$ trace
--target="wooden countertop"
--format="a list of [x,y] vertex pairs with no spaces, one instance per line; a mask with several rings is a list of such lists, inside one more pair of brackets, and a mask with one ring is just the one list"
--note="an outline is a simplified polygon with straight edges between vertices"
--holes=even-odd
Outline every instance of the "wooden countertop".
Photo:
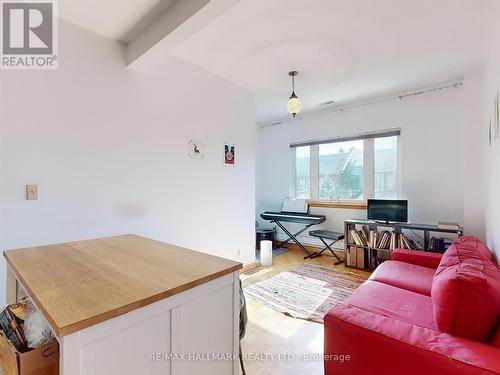
[[134,234],[105,238],[6,251],[4,255],[11,269],[49,321],[58,336],[64,336],[126,313],[233,272],[243,267],[240,263],[152,240]]

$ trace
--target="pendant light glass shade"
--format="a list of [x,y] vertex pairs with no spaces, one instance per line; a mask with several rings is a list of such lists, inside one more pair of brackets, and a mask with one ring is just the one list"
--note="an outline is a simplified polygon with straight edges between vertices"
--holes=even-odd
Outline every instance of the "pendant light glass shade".
[[300,99],[294,94],[296,93],[292,93],[287,103],[287,109],[290,114],[295,118],[297,114],[301,111],[301,104]]
[[294,91],[294,80],[295,76],[299,73],[296,71],[292,71],[288,73],[290,74],[288,75],[292,77],[292,93],[287,103],[287,111],[295,118],[297,114],[301,111],[301,104],[300,100],[296,95]]

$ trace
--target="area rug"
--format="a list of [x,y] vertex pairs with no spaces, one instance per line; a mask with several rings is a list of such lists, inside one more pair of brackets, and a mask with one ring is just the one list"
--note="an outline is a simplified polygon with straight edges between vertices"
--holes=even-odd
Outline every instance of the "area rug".
[[283,272],[267,280],[250,285],[244,289],[245,296],[292,317],[323,323],[323,318],[332,307],[346,300],[358,286],[366,280],[364,276],[340,269],[312,264],[306,264],[287,272]]
[[[273,248],[272,251],[272,256],[273,258],[277,256],[281,255],[289,251],[287,248],[283,247],[278,247],[280,248]],[[260,249],[256,249],[256,260],[259,261],[260,261]]]

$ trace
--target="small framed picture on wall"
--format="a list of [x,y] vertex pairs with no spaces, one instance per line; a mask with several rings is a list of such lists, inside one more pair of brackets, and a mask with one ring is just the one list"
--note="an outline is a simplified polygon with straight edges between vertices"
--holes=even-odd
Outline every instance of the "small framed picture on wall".
[[228,166],[234,166],[235,164],[235,145],[226,143],[224,145],[224,164]]

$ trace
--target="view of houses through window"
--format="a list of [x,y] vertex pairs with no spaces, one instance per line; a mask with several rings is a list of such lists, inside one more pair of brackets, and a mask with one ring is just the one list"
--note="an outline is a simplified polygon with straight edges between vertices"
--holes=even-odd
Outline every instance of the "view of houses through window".
[[359,139],[346,141],[315,144],[292,148],[294,164],[294,182],[293,191],[296,198],[307,199],[315,199],[335,201],[362,201],[368,198],[397,198],[398,192],[398,144],[399,136],[386,136],[377,138]]
[[340,200],[363,200],[363,149],[364,145],[362,140],[356,141],[341,142],[322,144],[319,145],[319,179],[318,181],[319,199]]

